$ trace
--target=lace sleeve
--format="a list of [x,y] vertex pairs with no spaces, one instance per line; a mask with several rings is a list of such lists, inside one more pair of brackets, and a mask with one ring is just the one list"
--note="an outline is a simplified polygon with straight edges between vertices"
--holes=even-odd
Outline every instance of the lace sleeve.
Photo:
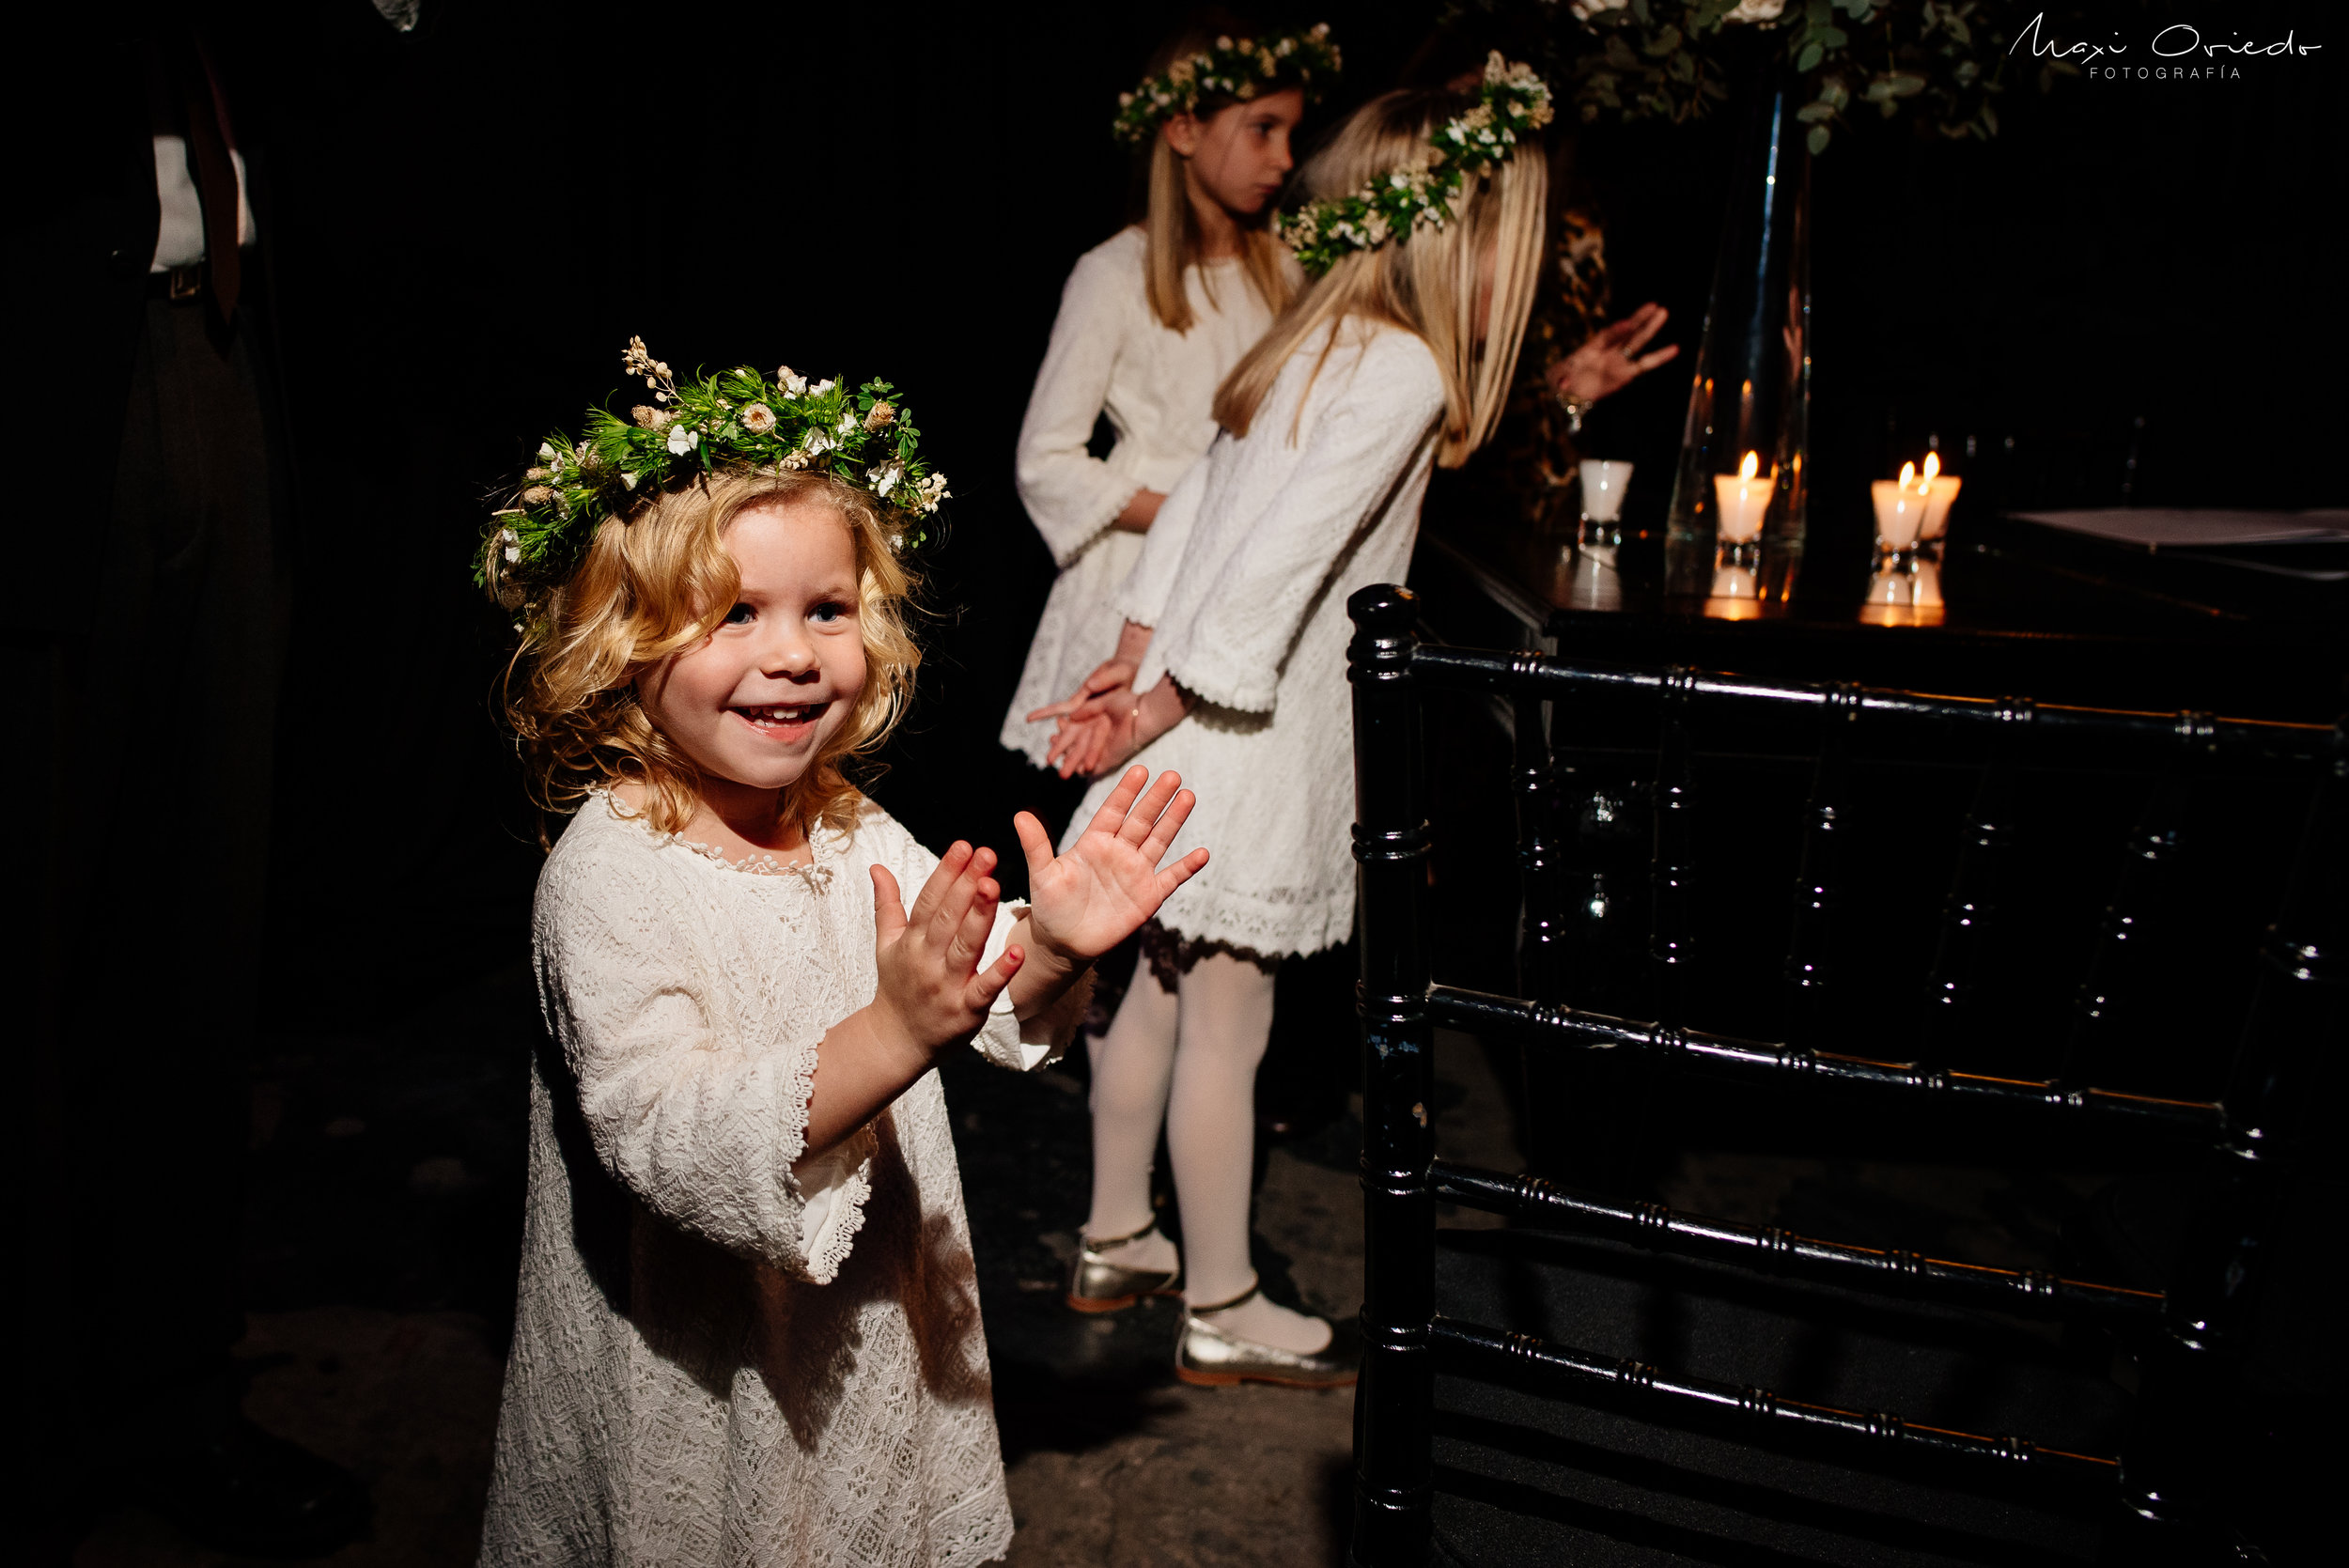
[[1152,654],[1182,686],[1213,703],[1247,712],[1268,713],[1289,650],[1329,580],[1425,455],[1442,407],[1442,387],[1431,357],[1416,338],[1397,331],[1382,334],[1347,379],[1331,375],[1315,386],[1314,396],[1328,400],[1279,489],[1239,498],[1200,517],[1156,628]]
[[1105,404],[1112,373],[1127,330],[1135,281],[1106,254],[1097,252],[1081,258],[1069,278],[1019,435],[1015,469],[1019,495],[1060,567],[1067,567],[1119,514],[1143,486],[1090,455],[1087,446]]
[[534,917],[536,961],[549,1021],[575,1079],[580,1109],[598,1159],[646,1207],[670,1223],[817,1283],[830,1282],[860,1221],[865,1177],[852,1142],[800,1173],[817,1040],[722,1027],[713,1000],[711,915],[650,858],[558,856],[542,876]]

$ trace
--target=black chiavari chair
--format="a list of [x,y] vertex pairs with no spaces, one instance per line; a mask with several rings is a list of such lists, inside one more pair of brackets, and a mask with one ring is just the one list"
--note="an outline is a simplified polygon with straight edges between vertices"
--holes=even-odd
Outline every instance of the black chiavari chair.
[[[1416,638],[1410,592],[1381,585],[1349,600],[1361,895],[1365,1359],[1358,1401],[1352,1562],[1367,1568],[1427,1562],[1436,1471],[1430,1443],[1439,1373],[1722,1435],[1734,1444],[1944,1479],[1962,1488],[2047,1488],[2106,1508],[2108,1560],[2263,1560],[2236,1529],[2217,1462],[2273,1215],[2319,1058],[2344,1043],[2343,877],[2349,736],[2336,727],[2062,707],[1659,669],[1583,666],[1567,658],[1428,645]],[[1992,1126],[2110,1148],[2151,1139],[2191,1147],[2204,1168],[2174,1265],[2159,1288],[1985,1266],[1683,1213],[1648,1202],[1454,1164],[1435,1157],[1432,1057],[1438,1027],[1516,1040],[1527,1052],[1646,1063],[1668,1079],[1856,1109],[1873,1120]],[[1932,1413],[1846,1408],[1462,1320],[1438,1310],[1436,1226],[1439,1203],[1494,1212],[1524,1228],[1603,1239],[1650,1271],[1691,1263],[1904,1310],[1980,1309],[2110,1335],[2133,1356],[2139,1388],[2108,1453],[1955,1427]],[[2281,908],[2265,932],[2222,1096],[2198,1099],[2100,1086],[2108,1071],[2129,1081],[2126,1045],[2111,1038],[2114,998],[2137,978],[2146,923],[2176,862],[2196,774],[2217,761],[2268,770],[2308,807],[2273,835],[2289,862]],[[1787,1035],[1766,1042],[1694,1028],[1692,867],[1700,802],[1690,789],[1692,741],[1702,725],[1755,719],[1816,726],[1785,962]],[[2017,773],[2052,756],[2155,775],[2078,984],[2058,1072],[2039,1078],[1966,1068],[1993,1022],[1984,1009],[1985,945],[2016,882],[2013,826]],[[1907,1017],[1835,1011],[1856,753],[1886,739],[1979,773],[1937,924],[1923,997]],[[1433,982],[1423,699],[1445,691],[1512,706],[1523,912],[1519,997],[1479,993]],[[1657,722],[1653,776],[1636,784],[1602,777],[1551,744],[1542,706],[1647,705]],[[1632,901],[1621,835],[1610,835],[1609,804],[1647,819],[1646,888]],[[1643,905],[1645,975],[1630,987],[1607,916]],[[1584,995],[1647,1001],[1652,1022],[1574,1003]]]

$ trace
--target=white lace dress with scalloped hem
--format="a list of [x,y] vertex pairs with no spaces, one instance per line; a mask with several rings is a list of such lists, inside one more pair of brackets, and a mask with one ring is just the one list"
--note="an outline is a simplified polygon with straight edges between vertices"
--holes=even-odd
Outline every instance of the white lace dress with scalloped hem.
[[[1152,770],[1177,769],[1198,801],[1167,858],[1206,846],[1211,863],[1166,900],[1156,919],[1175,937],[1268,957],[1316,952],[1346,940],[1354,921],[1352,726],[1345,655],[1351,629],[1346,600],[1359,587],[1406,577],[1434,458],[1435,423],[1444,409],[1444,379],[1425,343],[1408,331],[1347,318],[1304,343],[1283,368],[1242,440],[1224,434],[1165,502],[1118,598],[1121,613],[1154,629],[1135,689],[1147,691],[1165,673],[1202,699],[1191,713],[1133,758]],[[1097,781],[1069,824],[1072,841],[1113,787],[1116,773]]]
[[[522,1270],[481,1550],[483,1564],[652,1564],[689,1568],[955,1568],[1001,1557],[1011,1534],[969,1234],[943,1094],[934,1071],[829,1157],[802,1160],[807,1105],[820,1037],[876,994],[871,863],[890,868],[909,903],[938,862],[897,824],[868,802],[852,832],[817,831],[809,866],[743,865],[650,828],[599,795],[568,824],[540,874],[534,914],[535,962],[551,1036],[535,1063]],[[1032,1069],[1051,1056],[1002,1004],[972,1043],[998,1065]],[[986,957],[999,955],[1018,910],[1002,910]]]

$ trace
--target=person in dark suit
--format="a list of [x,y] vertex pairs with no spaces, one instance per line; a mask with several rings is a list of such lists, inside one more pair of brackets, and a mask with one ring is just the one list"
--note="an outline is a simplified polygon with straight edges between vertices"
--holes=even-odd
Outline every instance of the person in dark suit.
[[366,1498],[353,1477],[248,1420],[229,1355],[244,1329],[239,1279],[242,1164],[252,1119],[245,1066],[266,960],[261,929],[293,505],[271,342],[266,144],[259,116],[240,116],[241,54],[252,40],[233,8],[141,7],[83,15],[49,53],[12,146],[38,153],[5,255],[21,387],[52,411],[20,491],[13,590],[0,599],[0,624],[29,696],[31,749],[45,761],[35,832],[11,836],[20,885],[40,887],[39,939],[17,947],[33,1011],[35,1126],[24,1143],[27,1241],[44,1343],[29,1389],[49,1551],[62,1557],[96,1512],[145,1500],[209,1545],[292,1556],[330,1550],[364,1528]]

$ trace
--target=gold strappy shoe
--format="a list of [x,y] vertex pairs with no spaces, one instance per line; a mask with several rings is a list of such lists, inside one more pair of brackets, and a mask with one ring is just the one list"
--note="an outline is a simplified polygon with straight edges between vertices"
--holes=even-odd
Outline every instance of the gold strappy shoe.
[[1357,1381],[1360,1358],[1359,1335],[1346,1323],[1333,1323],[1331,1343],[1318,1353],[1298,1353],[1246,1339],[1204,1321],[1202,1315],[1239,1306],[1258,1294],[1259,1286],[1252,1283],[1249,1289],[1229,1300],[1204,1308],[1187,1307],[1175,1354],[1175,1372],[1180,1382],[1202,1386],[1227,1386],[1251,1381],[1305,1389],[1348,1387]]
[[1143,1296],[1176,1295],[1180,1274],[1179,1259],[1174,1269],[1141,1269],[1125,1266],[1102,1255],[1106,1250],[1151,1235],[1156,1230],[1155,1219],[1139,1230],[1124,1235],[1100,1238],[1081,1236],[1080,1250],[1072,1264],[1070,1284],[1066,1299],[1070,1309],[1088,1313],[1105,1313],[1130,1308]]

